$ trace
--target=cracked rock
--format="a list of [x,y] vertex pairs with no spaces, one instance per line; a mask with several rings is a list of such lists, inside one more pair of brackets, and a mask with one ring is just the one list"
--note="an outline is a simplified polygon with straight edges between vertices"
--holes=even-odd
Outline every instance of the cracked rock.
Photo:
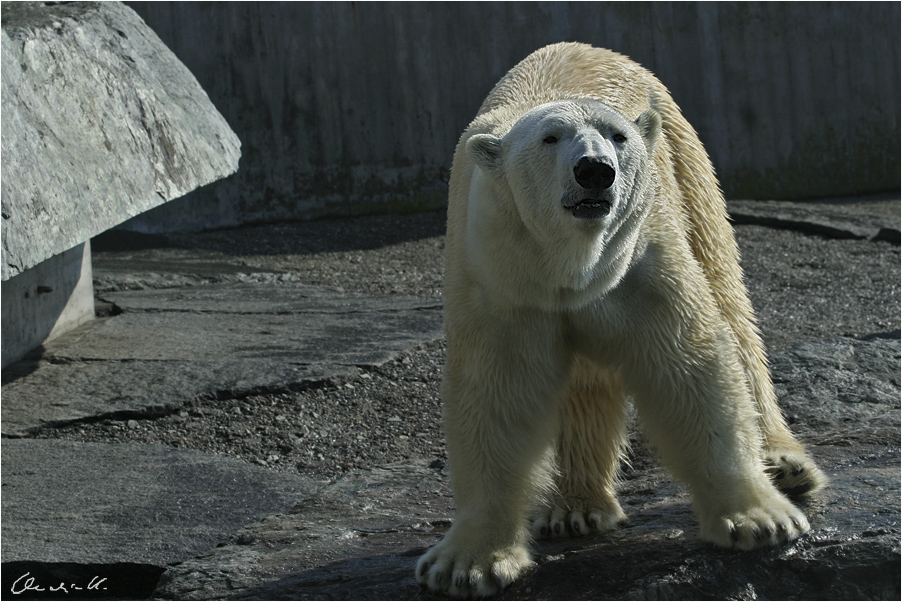
[[373,297],[298,284],[284,284],[278,287],[243,284],[209,286],[183,290],[159,289],[105,293],[104,298],[116,304],[123,313],[107,320],[97,320],[47,344],[38,356],[4,370],[2,424],[4,435],[21,435],[43,425],[64,423],[89,417],[114,416],[159,406],[173,412],[187,401],[200,396],[220,397],[285,387],[348,372],[348,366],[371,366],[383,363],[402,350],[441,337],[442,309],[436,302],[390,297]]

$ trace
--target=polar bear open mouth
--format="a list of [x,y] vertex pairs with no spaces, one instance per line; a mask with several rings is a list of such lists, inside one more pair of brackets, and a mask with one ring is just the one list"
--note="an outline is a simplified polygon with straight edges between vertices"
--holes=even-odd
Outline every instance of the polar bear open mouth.
[[579,219],[598,219],[607,216],[611,210],[611,203],[603,199],[582,199],[571,205],[564,204],[564,207],[571,212],[573,216]]

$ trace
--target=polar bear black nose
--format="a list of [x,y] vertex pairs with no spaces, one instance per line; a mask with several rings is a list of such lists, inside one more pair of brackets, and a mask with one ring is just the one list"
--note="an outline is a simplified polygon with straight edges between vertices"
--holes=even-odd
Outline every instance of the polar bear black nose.
[[614,168],[610,165],[596,158],[582,157],[578,162],[574,168],[574,173],[577,183],[582,187],[588,189],[607,189],[613,184],[616,174]]

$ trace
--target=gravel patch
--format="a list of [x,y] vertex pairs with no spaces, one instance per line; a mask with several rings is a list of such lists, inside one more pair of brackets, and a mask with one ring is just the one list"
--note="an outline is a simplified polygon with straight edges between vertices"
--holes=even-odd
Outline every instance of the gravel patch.
[[444,211],[409,215],[382,215],[336,220],[279,224],[174,236],[171,240],[181,246],[212,251],[236,258],[241,265],[260,271],[281,271],[297,275],[300,281],[307,284],[339,287],[347,291],[376,295],[400,295],[437,299],[442,297],[444,266],[444,239],[446,216]]
[[147,443],[232,456],[279,471],[289,471],[320,480],[334,480],[348,470],[382,465],[414,457],[434,457],[436,469],[444,466],[445,456],[439,389],[444,353],[444,341],[436,341],[402,354],[394,360],[355,375],[318,382],[301,391],[277,391],[230,399],[194,399],[177,413],[156,419],[128,418],[78,423],[54,429],[44,429],[35,434],[36,438],[56,438],[77,441],[116,443]]

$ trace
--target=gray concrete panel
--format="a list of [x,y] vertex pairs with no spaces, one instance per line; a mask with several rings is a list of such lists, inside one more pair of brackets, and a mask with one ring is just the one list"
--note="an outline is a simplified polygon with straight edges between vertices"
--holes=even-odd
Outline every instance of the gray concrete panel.
[[707,147],[728,197],[766,199],[825,198],[898,189],[900,154],[900,11],[898,3],[327,3],[130,3],[195,74],[244,142],[246,160],[237,176],[138,219],[128,227],[157,231],[203,228],[277,219],[431,207],[442,203],[455,142],[490,89],[507,70],[535,49],[558,41],[580,41],[622,52],[651,70],[666,84]]

